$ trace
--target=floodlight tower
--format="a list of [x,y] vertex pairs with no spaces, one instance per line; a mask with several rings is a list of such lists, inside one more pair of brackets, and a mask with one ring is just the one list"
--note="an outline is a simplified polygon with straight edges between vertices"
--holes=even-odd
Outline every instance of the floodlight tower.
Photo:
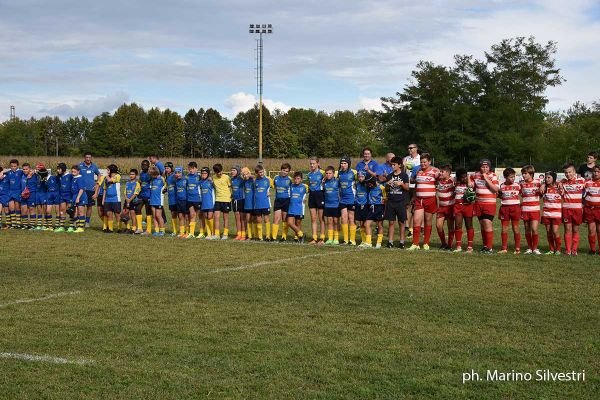
[[249,34],[257,34],[260,36],[257,40],[257,73],[256,77],[257,81],[257,91],[259,95],[259,164],[263,165],[263,157],[262,152],[263,148],[262,141],[262,107],[263,85],[263,34],[273,34],[272,24],[249,24]]
[[16,106],[12,105],[10,107],[10,121],[11,121],[15,120],[16,116],[15,111],[15,107]]

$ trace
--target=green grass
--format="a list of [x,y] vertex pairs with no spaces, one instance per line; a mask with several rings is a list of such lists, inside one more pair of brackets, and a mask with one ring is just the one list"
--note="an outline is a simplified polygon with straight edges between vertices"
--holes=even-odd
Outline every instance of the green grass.
[[[92,360],[92,364],[74,366],[0,358],[0,398],[132,398],[155,399],[207,398],[467,398],[478,399],[515,398],[597,398],[600,388],[600,320],[600,258],[581,254],[578,258],[451,254],[434,251],[413,253],[397,250],[354,250],[349,248],[191,240],[107,235],[92,229],[81,235],[18,231],[0,231],[0,303],[78,290],[82,293],[36,302],[0,307],[0,351]],[[462,385],[462,373],[474,369],[484,375],[487,369],[530,371],[547,368],[556,371],[586,370],[586,382],[557,383],[541,382],[480,382]],[[582,234],[582,253],[587,251],[587,242]]]

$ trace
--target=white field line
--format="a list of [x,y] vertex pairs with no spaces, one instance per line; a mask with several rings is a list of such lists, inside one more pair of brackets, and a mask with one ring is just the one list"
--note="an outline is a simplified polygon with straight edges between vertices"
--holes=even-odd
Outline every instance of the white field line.
[[216,273],[236,271],[254,268],[260,267],[268,265],[291,261],[300,260],[311,258],[316,258],[328,256],[335,254],[349,253],[363,250],[358,248],[351,250],[337,251],[327,252],[315,254],[311,254],[297,257],[293,257],[281,259],[267,261],[263,261],[252,264],[242,265],[238,267],[223,268],[210,271],[208,273]]
[[47,362],[57,364],[70,364],[85,365],[92,364],[95,362],[91,360],[81,359],[69,359],[63,358],[44,355],[39,355],[25,354],[5,352],[0,352],[0,358],[13,359],[35,362]]
[[0,308],[5,308],[12,305],[22,304],[49,300],[54,298],[72,295],[80,294],[80,291],[72,291],[70,292],[63,292],[54,294],[50,294],[46,296],[38,298],[26,299],[16,300],[8,303],[0,304]]

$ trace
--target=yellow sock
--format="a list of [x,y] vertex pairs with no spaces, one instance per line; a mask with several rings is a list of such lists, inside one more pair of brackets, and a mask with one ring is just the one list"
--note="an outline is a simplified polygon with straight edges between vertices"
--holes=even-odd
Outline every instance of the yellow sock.
[[152,232],[151,228],[152,222],[152,217],[150,216],[146,216],[146,232],[150,233]]
[[362,227],[361,226],[360,231],[361,242],[366,242],[366,231],[364,227]]
[[283,222],[283,226],[282,237],[283,239],[287,239],[288,234],[289,226],[287,222]]
[[189,223],[189,234],[195,235],[195,231],[196,223],[195,221]]
[[115,220],[111,219],[107,221],[107,224],[108,230],[112,232],[114,227],[114,221]]
[[186,228],[184,225],[181,225],[179,228],[179,232],[181,235],[185,234]]
[[346,223],[342,223],[341,225],[342,229],[343,240],[347,243],[349,240],[349,225]]
[[334,239],[335,241],[339,241],[339,232],[336,228],[336,230],[334,230]]
[[[272,229],[272,239],[275,240],[277,239],[278,232],[279,228],[279,224],[273,224]],[[282,236],[283,238],[283,233]]]
[[302,238],[304,235],[302,231],[299,231],[296,236],[299,238]]
[[103,224],[103,230],[108,229],[108,218],[107,216],[103,216],[102,218]]
[[259,240],[263,240],[263,225],[262,223],[258,223],[254,225],[256,225],[256,228],[257,236]]
[[356,243],[356,225],[349,225],[349,232],[350,242],[355,243]]
[[253,222],[252,225],[252,232],[254,237],[257,238],[258,238],[258,224],[255,222]]
[[160,230],[160,229],[158,225],[156,225],[154,226],[154,230],[157,234]]
[[138,230],[142,230],[142,215],[136,215],[136,229]]
[[271,236],[271,224],[266,222],[265,221],[266,235],[265,237],[270,238]]
[[252,225],[253,224],[249,223],[247,225],[247,237],[251,239],[253,238],[252,231]]
[[131,222],[130,220],[129,222],[127,222],[126,230],[127,228],[127,230],[131,230],[132,227]]
[[371,235],[367,235],[366,233],[365,238],[365,242],[369,244],[372,244],[372,239]]
[[383,240],[383,233],[381,233],[377,235],[377,244],[381,244]]
[[220,230],[216,229],[215,230],[215,236],[220,237]]
[[330,241],[334,240],[333,239],[334,232],[333,229],[328,229],[328,240]]
[[325,240],[325,234],[326,233],[322,232],[319,237],[321,241],[322,240]]
[[229,230],[228,228],[224,228],[223,232],[223,236],[226,237],[230,236],[229,235]]
[[119,217],[118,226],[118,230],[121,231],[122,227],[122,222]]
[[161,227],[160,229],[159,227],[159,232],[164,233],[165,231],[165,227]]
[[246,231],[241,231],[243,232],[240,232],[241,237],[244,239],[246,238]]
[[215,231],[214,230],[214,219],[210,219],[205,222],[206,227],[206,235],[208,236],[212,236]]
[[171,221],[172,227],[172,232],[175,233],[178,231],[177,226],[177,220],[173,218]]

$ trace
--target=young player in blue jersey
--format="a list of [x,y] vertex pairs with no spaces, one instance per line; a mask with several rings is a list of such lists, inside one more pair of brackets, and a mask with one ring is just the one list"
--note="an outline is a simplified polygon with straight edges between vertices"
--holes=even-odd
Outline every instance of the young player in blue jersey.
[[366,236],[365,223],[367,219],[369,213],[368,202],[368,189],[366,181],[366,175],[364,171],[360,171],[356,174],[358,175],[358,180],[356,183],[355,208],[355,221],[359,223],[361,242],[362,243],[366,242]]
[[108,232],[108,217],[106,211],[105,213],[104,200],[105,181],[106,175],[99,174],[95,184],[94,193],[92,197],[88,197],[88,201],[93,204],[95,199],[97,210],[98,216],[102,222],[102,228],[103,232]]
[[304,234],[302,230],[302,221],[304,217],[305,209],[305,201],[308,190],[308,185],[302,183],[303,177],[302,173],[298,171],[294,173],[294,180],[290,187],[290,199],[287,216],[287,224],[293,231],[297,237],[297,243],[304,243]]
[[188,202],[187,200],[188,196],[187,192],[188,188],[187,180],[183,174],[183,167],[179,166],[175,168],[175,187],[177,206],[177,213],[179,221],[179,238],[186,238],[187,236],[186,228],[190,222],[188,220],[189,216]]
[[12,159],[9,164],[10,168],[5,174],[9,183],[8,187],[9,189],[9,227],[14,228],[21,228],[21,203],[20,205],[21,197],[21,182],[23,174],[22,169],[19,169],[19,163],[17,159]]
[[[214,227],[214,214],[215,196],[213,183],[210,177],[210,169],[204,166],[201,170],[201,179],[199,184],[201,193],[201,233],[197,238],[202,238],[206,237],[206,239],[211,240],[218,239],[215,234]],[[203,226],[205,234],[202,231]]]
[[236,165],[231,169],[232,204],[231,208],[234,213],[236,226],[236,236],[235,240],[245,240],[246,233],[245,228],[244,205],[244,186],[243,188],[244,181],[241,175],[241,170],[240,166]]
[[71,173],[73,177],[71,189],[72,197],[72,204],[75,208],[76,224],[76,229],[69,228],[69,232],[81,233],[83,232],[86,224],[86,211],[88,200],[86,188],[86,184],[81,175],[79,165],[73,165],[71,169]]
[[[66,220],[67,216],[67,209],[71,206],[72,194],[71,192],[73,175],[68,171],[65,163],[59,163],[57,167],[57,174],[59,177],[59,185],[60,183],[59,192],[60,196],[59,215],[59,228],[54,231],[58,233],[64,232],[67,228],[67,224]],[[73,225],[74,220],[72,217],[69,225]]]
[[143,160],[141,163],[141,171],[139,177],[140,184],[141,190],[139,197],[142,202],[145,213],[146,225],[145,235],[150,235],[152,231],[151,227],[153,218],[152,213],[152,209],[150,205],[150,183],[152,179],[149,173],[150,163],[148,160]]
[[3,218],[0,224],[1,229],[8,229],[9,224],[10,224],[8,216],[9,216],[9,204],[10,200],[9,189],[9,180],[4,173],[2,166],[0,166],[0,218]]
[[[177,224],[178,220],[177,205],[176,191],[175,184],[176,179],[174,171],[174,167],[172,162],[166,162],[164,173],[166,182],[168,202],[168,205],[171,217],[172,231],[171,236],[173,237],[177,236],[178,229]],[[158,167],[160,173],[160,168]]]
[[244,192],[244,217],[246,221],[246,229],[247,233],[246,240],[251,240],[253,239],[256,228],[254,212],[254,178],[251,173],[250,169],[247,167],[241,168],[241,173],[244,180],[243,186]]
[[47,200],[47,190],[46,181],[49,175],[48,171],[43,163],[37,163],[35,172],[38,176],[36,191],[36,204],[37,218],[35,224],[35,230],[41,231],[42,230],[48,230],[46,222],[45,215]]
[[121,186],[120,188],[121,177],[118,171],[118,166],[112,164],[107,167],[108,173],[103,182],[103,196],[102,201],[107,219],[107,227],[103,232],[110,233],[114,233],[114,220],[116,216],[120,222],[121,204]]
[[325,179],[323,183],[324,197],[324,217],[326,218],[328,235],[327,238],[326,245],[335,245],[339,244],[339,235],[337,227],[338,227],[340,213],[339,204],[339,180],[335,176],[335,170],[333,166],[328,166],[325,170]]
[[160,174],[160,170],[155,166],[149,167],[149,173],[151,178],[150,185],[150,198],[149,202],[152,209],[153,221],[155,226],[153,236],[164,236],[165,232],[165,222],[163,218],[164,202],[163,190],[165,187],[165,180]]
[[[311,216],[312,238],[310,244],[324,244],[326,226],[324,216],[323,182],[325,171],[321,170],[319,164],[319,160],[316,156],[309,159],[309,170],[308,177],[309,195],[308,204]],[[318,235],[318,228],[320,224],[320,235]]]
[[[56,174],[57,175],[49,175],[46,181],[47,195],[47,199],[45,213],[45,227],[49,230],[54,230],[60,227],[59,218],[59,207],[61,202],[60,195],[60,175]],[[54,222],[52,220],[54,216]]]
[[141,186],[138,180],[138,169],[131,169],[129,172],[129,180],[126,182],[124,208],[129,211],[129,215],[131,222],[131,231],[135,234],[143,234],[142,225],[142,205],[141,201],[138,197],[141,190]]
[[342,244],[356,245],[355,205],[357,171],[351,168],[351,161],[350,157],[345,156],[340,159],[340,168],[337,175],[340,187],[340,202],[341,224],[343,239]]
[[289,173],[291,169],[291,165],[288,163],[283,163],[281,167],[279,175],[274,178],[275,199],[273,211],[272,240],[276,241],[279,229],[279,223],[283,220],[283,227],[281,237],[281,241],[284,242],[287,240],[287,230],[288,232],[287,216],[290,200],[290,187],[292,183]]
[[270,214],[271,210],[270,189],[274,187],[273,180],[265,175],[265,168],[261,165],[257,165],[255,168],[256,177],[254,181],[254,214],[256,218],[258,240],[263,240],[263,228],[262,223],[265,222],[266,241],[271,241],[271,235]]
[[377,179],[373,177],[369,177],[367,181],[367,186],[369,190],[368,195],[368,206],[369,212],[365,224],[365,242],[361,243],[361,247],[368,248],[372,247],[372,231],[371,226],[372,222],[376,222],[378,230],[376,245],[377,250],[380,248],[383,240],[383,226],[384,210],[385,186],[379,183]]
[[100,176],[100,172],[96,164],[92,163],[92,154],[88,152],[84,154],[84,161],[79,164],[80,172],[86,192],[88,202],[86,203],[85,228],[89,227],[94,203],[97,199],[94,192],[95,188],[95,183]]
[[187,200],[189,219],[188,239],[195,238],[195,233],[196,219],[197,215],[200,211],[201,198],[200,193],[200,185],[199,187],[200,178],[198,174],[198,168],[196,162],[193,161],[188,163],[188,173],[186,178],[187,186]]
[[29,163],[25,163],[22,165],[23,173],[21,180],[21,197],[20,201],[21,207],[21,214],[22,222],[21,220],[22,229],[32,229],[35,227],[36,213],[36,198],[37,186],[39,177]]

